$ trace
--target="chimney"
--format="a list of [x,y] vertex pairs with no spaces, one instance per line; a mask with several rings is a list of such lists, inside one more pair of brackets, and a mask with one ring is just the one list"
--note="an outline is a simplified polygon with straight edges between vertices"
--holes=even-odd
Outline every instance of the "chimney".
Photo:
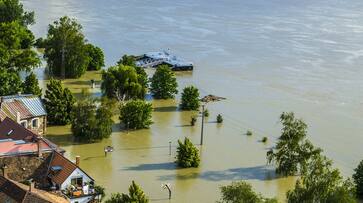
[[80,156],[76,156],[76,166],[79,167],[80,165]]
[[21,96],[21,92],[19,90],[18,95],[19,96]]
[[42,157],[41,145],[41,141],[42,139],[43,138],[39,137],[36,139],[37,143],[38,155],[38,157]]
[[3,177],[8,178],[8,173],[7,168],[8,168],[6,164],[4,164],[2,168],[3,175],[2,173]]
[[20,112],[17,112],[16,115],[16,122],[20,124]]

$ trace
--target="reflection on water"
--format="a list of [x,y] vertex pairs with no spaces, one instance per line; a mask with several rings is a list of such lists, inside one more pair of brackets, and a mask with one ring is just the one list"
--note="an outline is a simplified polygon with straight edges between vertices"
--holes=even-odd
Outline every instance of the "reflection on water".
[[[295,111],[298,116],[303,117],[309,126],[309,136],[314,144],[324,149],[327,156],[333,159],[344,175],[349,176],[362,157],[363,151],[362,126],[363,70],[363,37],[363,1],[353,0],[347,2],[335,0],[324,1],[256,0],[229,0],[211,3],[205,0],[165,1],[161,0],[147,1],[111,0],[107,1],[87,0],[72,1],[68,0],[24,0],[25,8],[35,10],[37,23],[31,28],[37,36],[45,36],[48,24],[63,15],[75,17],[82,23],[87,38],[105,51],[107,66],[113,65],[124,53],[135,54],[169,48],[176,54],[195,62],[195,70],[191,73],[177,73],[180,90],[187,85],[193,84],[199,87],[202,95],[211,94],[226,97],[225,101],[207,105],[211,114],[206,123],[205,144],[201,149],[202,161],[200,168],[183,170],[169,168],[174,160],[176,141],[187,136],[197,145],[200,141],[200,117],[196,126],[190,127],[190,117],[195,113],[179,111],[177,107],[179,96],[175,100],[153,101],[154,112],[153,117],[155,123],[148,130],[121,132],[115,124],[114,132],[110,138],[98,143],[89,144],[73,143],[68,127],[53,127],[49,129],[49,137],[66,149],[70,159],[79,154],[84,158],[81,164],[99,183],[106,186],[109,192],[125,191],[133,178],[139,182],[152,199],[167,203],[167,192],[161,190],[160,184],[167,181],[172,184],[174,202],[212,202],[219,198],[219,186],[237,179],[245,179],[264,195],[283,197],[286,191],[294,185],[294,178],[276,178],[266,166],[265,150],[274,144],[280,130],[278,118],[282,111]],[[100,79],[98,72],[85,75],[83,83],[71,80],[65,82],[76,94],[89,85],[87,81]],[[116,147],[114,152],[103,158],[103,147],[109,145]],[[221,126],[213,122],[220,112],[225,119]],[[171,140],[173,147],[173,155],[169,156],[168,144]],[[267,145],[259,142],[264,135],[269,138]],[[251,138],[243,134],[249,129],[255,133]],[[100,95],[100,88],[91,90],[95,96]],[[44,69],[38,69],[37,74],[42,77]]]

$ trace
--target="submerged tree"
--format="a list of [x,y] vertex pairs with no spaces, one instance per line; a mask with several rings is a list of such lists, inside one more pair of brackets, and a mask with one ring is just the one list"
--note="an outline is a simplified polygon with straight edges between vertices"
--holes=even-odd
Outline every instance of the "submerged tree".
[[363,198],[363,160],[362,160],[354,171],[355,173],[353,175],[353,179],[356,186],[356,193],[358,197]]
[[148,203],[149,201],[149,200],[146,196],[141,188],[133,181],[129,188],[129,194],[125,194],[115,193],[111,194],[111,198],[107,200],[106,199],[106,203]]
[[317,154],[312,156],[304,169],[303,169],[301,178],[296,183],[295,188],[287,193],[287,200],[289,203],[302,202],[329,202],[333,203],[337,202],[352,203],[356,202],[354,195],[354,187],[352,183],[348,180],[344,180],[340,173],[338,169],[332,169],[332,162],[325,157],[320,155],[321,154]]
[[143,85],[139,80],[139,77],[134,67],[128,66],[119,65],[117,66],[111,67],[107,70],[102,71],[102,83],[101,88],[104,95],[110,98],[115,98],[121,101],[132,99],[143,99],[146,93],[146,89]]
[[121,59],[116,63],[119,65],[130,66],[135,67],[136,65],[136,63],[135,56],[129,55],[125,55],[127,54],[123,55]]
[[200,106],[199,95],[199,91],[196,87],[192,86],[188,86],[183,89],[181,100],[181,104],[180,105],[182,110],[198,110],[199,106]]
[[154,97],[158,99],[170,99],[175,97],[175,96],[178,92],[177,88],[178,86],[175,75],[167,65],[160,65],[156,70],[151,80],[151,91]]
[[138,129],[149,128],[149,127],[152,123],[152,105],[149,103],[145,101],[141,100],[132,100],[121,105],[120,108],[120,114],[119,118],[122,124],[123,123],[127,129]]
[[91,98],[90,94],[83,89],[81,98],[77,102],[74,106],[72,110],[72,123],[71,121],[72,126],[71,128],[74,136],[82,140],[90,141],[94,141],[104,139],[102,138],[107,138],[111,135],[113,122],[111,109],[107,106],[105,102],[101,102],[101,104],[97,109],[95,99]]
[[321,150],[314,147],[306,138],[307,129],[307,125],[300,119],[296,119],[293,113],[284,113],[280,116],[280,120],[283,126],[281,135],[278,140],[277,144],[274,150],[271,149],[267,154],[267,158],[269,163],[275,163],[277,168],[276,167],[276,172],[285,176],[298,174],[297,173],[304,168],[306,163],[310,158],[310,157],[321,152]]
[[279,202],[275,199],[265,198],[260,194],[257,194],[254,190],[253,192],[252,186],[248,183],[243,181],[238,181],[240,182],[232,182],[232,184],[225,186],[220,187],[220,188],[222,195],[221,199],[218,203],[276,203]]
[[23,93],[28,94],[32,94],[41,97],[42,95],[42,90],[39,86],[39,84],[38,80],[36,76],[32,71],[25,79],[24,83],[22,85]]
[[185,138],[184,142],[181,142],[179,139],[178,142],[176,162],[177,163],[179,167],[186,168],[194,167],[198,167],[200,163],[200,158],[199,151],[192,143],[188,138]]
[[87,54],[87,50],[86,41],[84,36],[82,32],[82,26],[74,19],[64,16],[49,26],[46,42],[44,57],[47,61],[49,71],[52,75],[63,78],[79,78],[86,70],[90,60]]
[[13,71],[9,71],[5,69],[1,69],[0,67],[0,96],[12,95],[22,91],[22,85],[21,80],[17,72]]
[[51,79],[47,85],[47,88],[45,96],[45,105],[47,112],[47,122],[53,125],[65,125],[70,123],[71,121],[71,113],[75,99],[71,92],[68,88],[63,88],[61,81],[57,80]]
[[91,44],[87,44],[86,47],[86,52],[90,60],[87,67],[87,70],[91,71],[92,70],[100,70],[104,65],[104,54],[101,48],[98,47]]

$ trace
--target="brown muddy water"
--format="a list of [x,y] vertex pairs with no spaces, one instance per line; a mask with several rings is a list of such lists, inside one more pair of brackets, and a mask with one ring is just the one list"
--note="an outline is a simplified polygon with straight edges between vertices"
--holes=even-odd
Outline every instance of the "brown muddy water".
[[[204,0],[166,1],[162,0],[144,1],[49,0],[24,0],[25,9],[35,10],[37,23],[31,28],[37,37],[46,35],[47,25],[61,16],[68,15],[77,18],[83,26],[86,37],[105,51],[107,67],[113,64],[124,54],[141,54],[145,52],[169,48],[175,53],[195,63],[195,70],[191,73],[176,73],[180,88],[193,83],[200,89],[202,95],[211,94],[226,97],[225,101],[209,104],[210,117],[206,120],[204,145],[201,149],[201,166],[197,169],[176,169],[173,162],[177,140],[187,136],[197,145],[200,141],[200,118],[197,126],[191,127],[189,123],[192,112],[180,112],[177,107],[179,96],[174,100],[154,101],[153,124],[150,129],[130,132],[121,131],[117,122],[111,137],[98,143],[88,144],[73,143],[69,127],[48,127],[48,137],[67,151],[66,156],[72,159],[77,155],[82,156],[81,165],[99,184],[106,186],[107,192],[125,192],[132,179],[139,183],[153,202],[169,202],[167,192],[161,189],[161,183],[171,183],[173,194],[172,202],[214,202],[220,198],[219,187],[234,180],[245,180],[251,183],[256,190],[269,197],[277,196],[282,201],[287,190],[294,185],[294,178],[280,178],[275,175],[272,168],[267,167],[265,155],[268,148],[274,145],[281,127],[277,120],[282,111],[293,111],[309,124],[309,139],[317,146],[323,148],[324,152],[348,178],[363,156],[363,102],[363,57],[363,1],[353,0],[346,3],[336,0],[323,1],[257,0],[229,0],[217,2]],[[88,73],[81,79],[64,81],[76,94],[89,85],[88,80],[101,77],[96,73]],[[114,145],[114,152],[104,157],[103,146]],[[223,124],[215,124],[215,116],[220,113],[224,118]],[[44,67],[36,70],[40,79],[44,78]],[[250,138],[243,134],[249,129],[255,133]],[[265,144],[259,142],[265,135],[270,140]],[[91,90],[96,96],[100,96],[100,89]],[[169,142],[172,142],[172,155],[169,155]],[[147,70],[151,76],[153,70]]]

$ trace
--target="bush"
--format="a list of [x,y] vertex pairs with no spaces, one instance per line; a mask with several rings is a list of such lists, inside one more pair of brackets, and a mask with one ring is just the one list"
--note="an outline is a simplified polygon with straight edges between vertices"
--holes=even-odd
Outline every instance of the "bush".
[[354,182],[356,185],[356,193],[358,197],[363,198],[363,160],[362,160],[354,171],[356,172],[353,174],[353,178]]
[[261,141],[264,143],[266,143],[268,139],[267,137],[263,137]]
[[191,123],[190,121],[192,127],[193,126],[194,126],[197,121],[197,118],[194,116],[191,117]]
[[156,99],[170,99],[175,97],[175,96],[178,92],[177,88],[178,86],[175,75],[167,65],[162,65],[157,68],[155,73],[151,79],[151,88],[150,90],[153,95]]
[[217,123],[222,123],[223,122],[223,118],[221,114],[218,114],[216,119],[217,121]]
[[141,188],[133,181],[129,188],[129,194],[125,194],[115,193],[111,194],[111,198],[105,201],[107,203],[148,203],[149,201],[149,200],[146,196]]
[[254,190],[253,192],[252,186],[248,183],[243,181],[238,181],[240,182],[232,182],[232,184],[225,186],[220,187],[220,189],[222,194],[221,201],[218,203],[276,203],[279,202],[275,199],[264,198],[261,194],[257,194]]
[[94,188],[96,193],[101,195],[101,203],[102,201],[106,195],[105,190],[105,188],[99,185],[96,185]]
[[246,135],[248,136],[252,136],[253,135],[252,131],[248,130],[247,129]]
[[71,113],[75,99],[74,97],[68,88],[63,88],[61,81],[57,80],[51,79],[49,83],[47,84],[47,88],[45,96],[45,107],[47,111],[47,122],[53,125],[65,125],[70,123],[71,121]]
[[179,167],[186,168],[194,167],[198,167],[200,162],[199,151],[191,142],[188,138],[185,138],[184,143],[179,140],[178,141],[179,147],[178,145],[177,152],[177,157],[176,163],[177,163]]
[[204,112],[204,116],[206,117],[209,117],[209,112],[207,108]]
[[186,110],[198,110],[199,106],[200,106],[199,95],[199,90],[195,87],[193,86],[189,86],[184,88],[182,93],[181,102],[180,107],[181,105],[181,109]]
[[152,123],[152,105],[142,100],[134,100],[130,101],[125,103],[126,104],[121,104],[120,109],[120,118],[119,116],[120,121],[124,124],[126,128],[137,129],[149,128],[149,127]]

